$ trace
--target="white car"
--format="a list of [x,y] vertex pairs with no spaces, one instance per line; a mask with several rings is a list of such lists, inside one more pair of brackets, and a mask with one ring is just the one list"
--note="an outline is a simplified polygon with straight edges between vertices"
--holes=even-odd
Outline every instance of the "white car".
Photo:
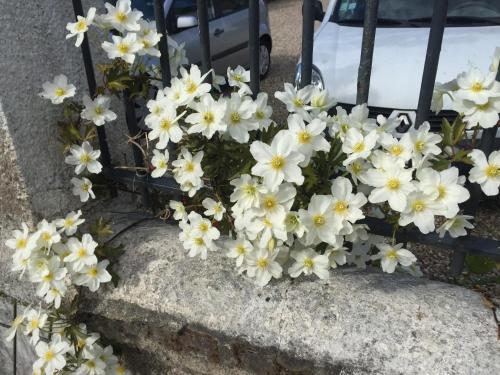
[[[379,0],[378,21],[376,33],[368,103],[372,112],[394,117],[405,113],[410,122],[415,120],[427,45],[434,0]],[[356,103],[356,89],[363,30],[364,0],[330,0],[322,21],[314,36],[313,69],[313,83],[328,89],[341,105],[348,108]],[[436,81],[443,83],[455,78],[457,74],[474,66],[484,70],[488,69],[496,46],[500,46],[500,0],[449,0],[447,24],[444,33]],[[456,113],[449,110],[451,104],[445,102],[444,110],[439,115],[429,117],[432,126],[439,126],[442,116],[454,118]],[[296,75],[296,80],[300,80],[300,67]],[[315,5],[321,9],[321,1]]]

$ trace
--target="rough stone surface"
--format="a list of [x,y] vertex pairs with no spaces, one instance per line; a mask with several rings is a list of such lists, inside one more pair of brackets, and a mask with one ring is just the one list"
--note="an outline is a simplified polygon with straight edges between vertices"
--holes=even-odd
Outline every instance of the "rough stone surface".
[[0,326],[0,337],[2,337],[0,341],[0,374],[5,375],[13,375],[14,373],[13,354],[14,350],[13,346],[13,342],[6,342],[3,338],[6,334],[7,328]]
[[490,312],[483,307],[480,296],[472,291],[451,285],[400,275],[385,275],[377,270],[361,271],[350,269],[332,272],[330,280],[323,282],[305,278],[293,281],[287,278],[272,282],[268,287],[258,288],[249,279],[237,275],[231,262],[219,253],[212,253],[207,261],[187,258],[177,239],[178,229],[164,224],[149,223],[127,232],[116,241],[126,246],[126,253],[120,260],[117,270],[122,279],[118,288],[107,287],[100,293],[87,295],[87,300],[82,306],[89,324],[99,330],[123,351],[131,367],[141,374],[187,373],[194,374],[235,374],[239,373],[278,374],[485,374],[500,373],[499,343],[496,339],[496,327]]
[[[0,0],[0,85],[2,89],[0,95],[0,175],[2,183],[0,187],[0,228],[6,228],[6,216],[16,225],[32,216],[37,219],[80,206],[79,200],[72,195],[70,179],[73,175],[73,168],[64,164],[64,158],[61,152],[61,145],[57,140],[56,121],[62,117],[62,105],[54,105],[38,96],[43,82],[52,80],[55,75],[65,74],[77,88],[76,99],[80,100],[88,91],[80,48],[74,47],[74,39],[65,40],[67,22],[73,21],[74,15],[71,1],[56,2],[49,0],[18,2]],[[126,127],[121,116],[116,122],[106,125],[114,161],[120,165],[126,152],[125,140]],[[92,29],[91,36],[95,62],[103,62],[103,54],[97,46],[97,33]],[[115,102],[112,110],[121,114],[121,103]],[[90,1],[84,1],[84,9],[88,9]],[[98,5],[103,8],[103,2]]]

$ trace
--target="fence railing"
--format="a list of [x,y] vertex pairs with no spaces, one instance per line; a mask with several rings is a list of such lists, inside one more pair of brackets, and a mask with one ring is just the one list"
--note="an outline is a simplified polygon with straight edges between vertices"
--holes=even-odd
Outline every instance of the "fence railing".
[[[466,253],[488,256],[500,260],[500,241],[474,236],[452,238],[448,234],[441,238],[435,233],[425,235],[414,229],[399,228],[395,237],[398,241],[426,244],[454,250],[451,266],[451,275],[457,275],[463,270]],[[435,0],[418,103],[415,127],[428,119],[446,21],[448,0]],[[110,180],[133,185],[138,188],[146,207],[150,206],[149,189],[156,189],[179,195],[181,191],[172,177],[151,178],[147,173],[114,168],[110,154],[104,127],[97,127],[97,133],[101,154],[104,175]],[[362,44],[357,84],[357,104],[368,102],[373,53],[375,41],[378,7],[379,0],[365,0],[365,9]],[[303,0],[302,42],[301,61],[301,88],[311,83],[313,63],[315,8],[315,0]],[[259,0],[249,0],[249,50],[250,86],[255,97],[260,90],[259,57]],[[202,73],[208,72],[212,67],[211,59],[207,0],[197,0],[197,12],[199,36],[201,52],[201,67]],[[97,87],[87,33],[81,47],[90,96],[95,96]],[[123,102],[125,106],[126,122],[130,137],[134,138],[142,134],[138,127],[134,104],[125,91]],[[164,36],[159,42],[161,75],[163,87],[169,86],[171,78],[167,40]],[[371,233],[383,236],[392,236],[393,232],[392,226],[380,219],[366,217],[365,222],[370,228]],[[154,9],[157,31],[163,35],[167,35],[164,10],[164,0],[154,0]],[[479,185],[475,184],[470,187],[471,197],[463,208],[467,214],[475,214],[482,195]],[[493,150],[497,127],[483,130],[480,146],[487,156]],[[140,168],[144,166],[142,155],[136,146],[132,145],[135,166]],[[81,0],[72,0],[75,16],[84,15]],[[499,73],[496,80],[500,80]]]

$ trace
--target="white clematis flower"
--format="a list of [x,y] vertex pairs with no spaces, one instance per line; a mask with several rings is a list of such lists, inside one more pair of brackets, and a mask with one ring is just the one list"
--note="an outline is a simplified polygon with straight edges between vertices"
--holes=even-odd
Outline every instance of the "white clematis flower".
[[290,83],[284,83],[284,92],[277,91],[274,95],[275,97],[286,105],[288,111],[291,112],[304,113],[306,109],[305,110],[305,106],[310,102],[310,97],[313,90],[314,86],[310,85],[298,90]]
[[94,123],[96,126],[100,126],[107,122],[114,121],[117,117],[116,113],[112,112],[109,108],[110,106],[111,98],[103,95],[98,95],[93,101],[89,96],[85,95],[83,99],[83,103],[85,107],[81,113],[81,117]]
[[133,33],[129,33],[124,37],[119,36],[115,35],[112,35],[112,42],[104,41],[101,45],[104,50],[107,54],[109,59],[114,59],[119,58],[123,60],[129,64],[133,64],[135,60],[135,54],[142,49],[142,44],[137,41],[137,34]]
[[137,10],[132,10],[130,0],[118,0],[115,6],[108,3],[104,4],[106,8],[108,13],[102,16],[102,22],[110,25],[117,30],[121,32],[130,31],[140,31],[140,26],[139,21],[143,15],[143,13]]
[[203,213],[207,216],[213,216],[213,218],[217,221],[221,221],[226,210],[222,202],[217,202],[210,198],[205,198],[202,202],[202,206],[207,210]]
[[91,235],[86,233],[82,237],[81,241],[73,237],[68,240],[67,244],[70,254],[64,258],[64,262],[71,263],[74,271],[79,272],[86,266],[92,266],[98,262],[97,258],[94,253],[98,243],[93,240]]
[[66,39],[72,38],[72,37],[76,36],[76,40],[75,45],[76,47],[80,47],[84,39],[85,32],[87,32],[89,27],[93,22],[95,16],[96,10],[95,6],[88,9],[87,17],[77,16],[77,22],[67,24],[66,27],[70,34],[66,35]]
[[77,230],[78,226],[85,222],[85,219],[81,218],[82,214],[81,210],[73,211],[67,214],[64,219],[59,219],[55,221],[55,225],[60,228],[59,231],[64,232],[67,236],[71,236],[75,234]]
[[188,216],[184,205],[181,201],[170,200],[169,205],[170,208],[174,210],[174,212],[173,216],[175,220],[182,221],[187,221]]
[[75,96],[76,88],[73,84],[69,84],[66,76],[61,74],[62,75],[55,76],[53,82],[46,82],[42,85],[43,91],[38,95],[43,98],[51,100],[52,104],[60,104],[67,98]]
[[301,209],[299,211],[300,220],[306,226],[306,234],[305,243],[308,245],[316,244],[320,242],[325,242],[333,246],[337,244],[338,240],[337,235],[339,231],[335,232],[335,221],[332,210],[333,198],[328,195],[316,195],[316,194],[311,197],[307,210]]
[[46,375],[52,375],[65,367],[66,363],[65,354],[71,350],[70,344],[58,334],[55,334],[52,339],[48,344],[43,341],[39,341],[35,348],[36,355],[39,357],[33,365],[34,370],[39,370],[43,369],[43,373]]
[[233,192],[230,197],[230,202],[236,202],[236,207],[232,207],[241,210],[246,210],[251,208],[255,208],[259,207],[260,201],[260,195],[268,191],[263,185],[259,184],[258,179],[247,174],[242,174],[239,178],[231,180],[230,184],[235,187]]
[[308,248],[298,251],[291,251],[291,257],[296,261],[288,270],[288,272],[293,279],[299,276],[303,273],[306,275],[315,274],[321,279],[325,279],[329,278],[329,261],[328,256],[318,254],[312,248]]
[[334,269],[338,266],[346,264],[347,260],[347,249],[348,248],[340,246],[342,247],[336,247],[328,248],[325,252],[325,256],[327,256],[329,260],[329,266]]
[[249,241],[243,236],[241,236],[235,240],[230,241],[228,244],[228,248],[227,257],[236,259],[236,266],[239,268],[243,266],[245,261],[249,254],[251,254],[254,250],[253,246],[250,241]]
[[355,128],[350,128],[345,135],[345,139],[342,145],[342,151],[349,156],[344,160],[343,165],[345,166],[349,164],[353,161],[357,159],[365,159],[369,157],[373,148],[374,148],[377,142],[378,136],[376,130],[372,130],[371,132],[366,135],[363,135],[362,132]]
[[89,198],[95,199],[95,195],[92,189],[92,182],[88,178],[82,177],[81,179],[73,177],[71,180],[71,182],[73,185],[72,191],[73,195],[78,195],[81,202],[87,202]]
[[26,335],[31,335],[30,343],[33,345],[37,344],[40,338],[40,330],[44,328],[47,321],[48,315],[40,311],[35,310],[31,308],[26,314],[26,325],[24,333]]
[[161,54],[157,47],[156,47],[163,34],[157,33],[156,24],[154,21],[147,21],[141,18],[138,22],[140,26],[140,30],[137,32],[137,42],[142,44],[142,48],[138,52],[138,56],[148,55],[160,58]]
[[420,191],[414,191],[408,195],[408,202],[406,207],[399,218],[399,225],[405,226],[413,222],[424,235],[435,230],[435,223],[434,216],[444,209],[442,205],[437,202],[432,195],[426,194]]
[[458,90],[454,93],[457,98],[474,102],[479,105],[486,104],[491,97],[500,97],[500,84],[495,80],[496,72],[490,71],[484,75],[478,68],[472,68],[467,72],[463,72],[457,76],[457,80]]
[[467,229],[473,229],[474,225],[468,220],[472,220],[475,217],[468,215],[458,215],[445,221],[436,231],[439,235],[440,238],[443,238],[448,231],[450,237],[455,238],[467,235]]
[[470,195],[469,191],[461,185],[465,182],[465,178],[461,181],[457,167],[451,167],[451,168],[438,172],[430,168],[421,169],[417,171],[417,177],[419,180],[418,187],[423,193],[434,196],[434,199],[443,206],[443,210],[442,215],[448,218],[454,217],[459,212],[459,203],[462,203],[469,199]]
[[227,69],[227,74],[228,82],[229,86],[238,88],[238,94],[241,96],[247,95],[251,95],[253,93],[248,85],[250,81],[250,71],[246,70],[242,67],[238,65],[234,70],[229,67]]
[[240,97],[240,95],[236,93],[232,93],[230,99],[226,100],[227,106],[224,121],[227,125],[227,131],[230,137],[237,141],[239,143],[246,143],[249,139],[249,131],[255,130],[259,129],[259,124],[253,117],[255,110],[255,106],[251,99],[247,97]]
[[61,242],[61,237],[54,222],[49,222],[45,219],[38,223],[37,228],[37,232],[39,233],[38,238],[38,246],[42,248],[51,249],[52,245]]
[[332,229],[334,232],[339,233],[343,230],[348,232],[352,232],[352,224],[365,217],[361,209],[367,202],[367,199],[363,193],[359,192],[355,194],[352,193],[352,184],[346,177],[338,177],[332,181],[331,191],[332,195],[332,203],[331,207],[334,220],[334,226]]
[[418,167],[421,162],[426,156],[433,155],[437,155],[441,153],[441,149],[438,145],[442,140],[441,136],[430,131],[430,125],[426,120],[418,129],[410,128],[408,132],[404,134],[400,142],[402,146],[412,149],[413,153],[412,161],[414,167]]
[[392,273],[395,271],[397,264],[407,267],[411,265],[417,261],[416,257],[409,251],[403,248],[402,249],[403,244],[397,244],[393,246],[383,243],[375,245],[380,251],[376,255],[372,256],[372,260],[381,259],[381,266],[383,271],[387,273]]
[[328,152],[330,149],[330,144],[324,137],[324,131],[326,127],[326,123],[318,119],[314,119],[310,123],[306,125],[302,117],[296,114],[293,114],[289,116],[287,121],[289,130],[293,137],[294,143],[294,150],[304,155],[305,159],[299,165],[304,167],[308,165],[314,152],[319,151]]
[[178,123],[179,119],[186,113],[184,112],[178,115],[175,107],[170,102],[163,110],[159,116],[154,118],[151,118],[148,125],[151,130],[148,134],[149,140],[153,140],[158,139],[158,143],[154,146],[158,149],[165,149],[170,141],[177,144],[182,138],[183,132]]
[[70,149],[71,156],[70,154],[65,158],[65,162],[70,165],[75,165],[75,174],[81,174],[86,168],[89,173],[93,173],[97,174],[101,172],[102,168],[101,163],[97,160],[100,156],[101,153],[100,150],[94,150],[88,141],[83,141],[82,146],[76,145],[72,145]]
[[337,103],[334,98],[330,96],[329,92],[325,89],[321,89],[317,87],[313,87],[313,88],[310,94],[310,105],[306,106],[306,110],[311,111],[314,113],[319,113],[323,111],[327,111]]
[[304,181],[304,177],[298,164],[305,160],[302,154],[293,151],[293,141],[290,134],[286,131],[281,131],[274,137],[270,146],[260,141],[254,141],[250,147],[250,151],[257,163],[251,170],[254,175],[263,177],[264,183],[270,190],[276,189],[284,180],[301,186]]
[[22,230],[13,230],[13,238],[9,239],[4,244],[9,248],[15,251],[14,257],[18,256],[18,255],[25,258],[30,256],[31,252],[37,247],[38,238],[39,234],[38,232],[34,235],[30,234],[27,224],[23,222],[22,225]]
[[259,130],[267,130],[273,121],[271,118],[273,112],[272,107],[268,105],[268,94],[263,92],[258,94],[256,99],[254,100],[255,110],[253,117],[254,121],[259,124]]
[[203,83],[203,82],[209,73],[210,75],[210,71],[202,75],[200,70],[197,65],[191,65],[189,72],[183,67],[180,67],[181,79],[182,84],[183,88],[181,94],[181,101],[185,106],[192,102],[195,98],[200,97],[204,94],[210,92],[211,86],[209,83]]
[[154,170],[151,173],[151,177],[156,178],[162,177],[166,172],[168,168],[169,154],[167,149],[162,152],[157,149],[153,150],[153,156],[151,160],[151,164],[154,166]]
[[174,176],[177,182],[181,184],[191,183],[193,185],[197,185],[201,184],[201,178],[203,175],[203,171],[201,165],[201,161],[204,155],[203,151],[199,151],[198,153],[193,156],[186,148],[182,148],[178,159],[172,162]]
[[185,121],[192,125],[187,129],[188,134],[196,133],[200,133],[210,140],[216,132],[224,133],[228,127],[224,120],[227,104],[224,100],[215,101],[208,92],[200,97],[199,102],[193,102],[189,105],[195,112],[186,117]]
[[492,151],[487,160],[483,151],[475,149],[468,155],[473,160],[474,166],[469,173],[469,181],[473,183],[477,183],[481,185],[481,189],[486,195],[491,196],[498,195],[500,183],[500,151]]
[[84,286],[88,287],[91,292],[96,292],[99,288],[101,283],[105,283],[111,281],[112,277],[106,269],[109,264],[109,260],[106,259],[100,262],[83,267],[79,272],[74,279],[76,285]]
[[281,278],[282,274],[282,266],[276,261],[277,251],[271,252],[264,248],[265,249],[259,249],[249,254],[246,260],[246,269],[249,277],[255,277],[257,285],[262,286],[260,287],[267,285],[272,278]]
[[387,201],[392,209],[401,213],[407,206],[408,194],[416,189],[412,183],[412,169],[405,169],[395,163],[392,165],[389,164],[384,166],[384,169],[371,169],[367,171],[363,178],[363,182],[370,186],[374,187],[369,196],[368,199],[371,203],[381,203]]
[[483,128],[491,128],[497,125],[499,118],[498,112],[500,111],[500,97],[489,98],[489,100],[483,104],[479,104],[466,100],[456,100],[454,103],[454,109],[458,112],[464,115],[463,121],[467,123],[467,129],[471,129],[478,125]]

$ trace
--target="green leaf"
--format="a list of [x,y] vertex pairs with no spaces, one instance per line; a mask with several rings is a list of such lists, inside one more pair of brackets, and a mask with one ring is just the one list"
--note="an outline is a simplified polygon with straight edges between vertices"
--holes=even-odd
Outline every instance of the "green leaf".
[[432,168],[438,171],[442,171],[448,168],[449,168],[450,162],[450,161],[445,158],[438,157],[434,160],[433,161]]
[[452,134],[453,130],[452,127],[449,122],[446,118],[442,119],[441,127],[443,134],[443,144],[446,146],[453,146],[453,138]]
[[457,116],[452,126],[453,131],[452,134],[452,140],[454,145],[458,144],[463,138],[465,134],[465,126],[466,126],[461,116]]
[[479,255],[472,255],[468,254],[465,261],[469,271],[476,274],[484,274],[489,272],[493,270],[496,266],[496,262],[492,259],[488,257]]
[[112,234],[113,232],[111,228],[110,221],[100,217],[100,218],[90,225],[89,232],[95,237],[99,237],[101,238],[106,237]]

